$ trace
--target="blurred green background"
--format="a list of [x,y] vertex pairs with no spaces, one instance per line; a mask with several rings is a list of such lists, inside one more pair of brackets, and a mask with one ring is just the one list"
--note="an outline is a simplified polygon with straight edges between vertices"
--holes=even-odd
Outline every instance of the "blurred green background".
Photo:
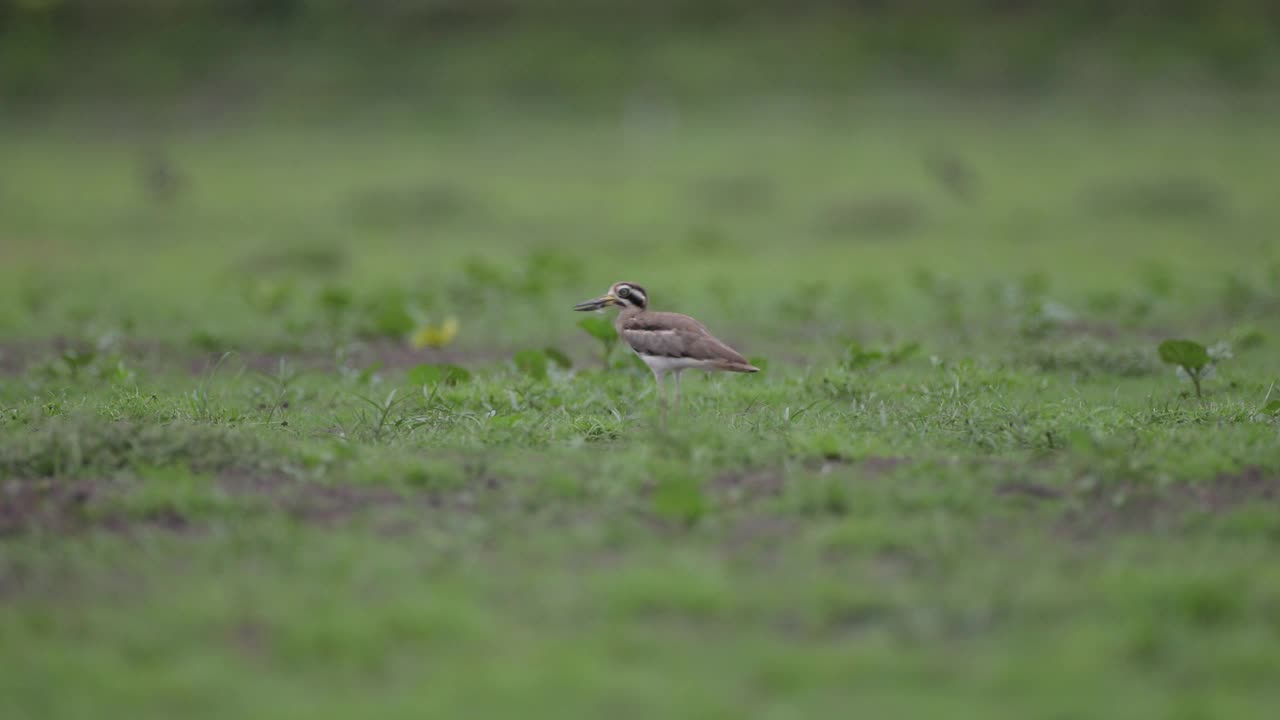
[[[1275,706],[1280,622],[1280,397],[1275,392],[1280,313],[1280,5],[1262,0],[854,2],[483,0],[0,0],[0,717],[790,717],[1261,718]],[[649,375],[584,331],[569,308],[621,279],[645,285],[655,308],[692,313],[766,369],[759,375],[691,379],[682,413],[660,415]],[[1203,398],[1155,352],[1160,341],[1184,336],[1214,348]]]
[[[326,292],[376,306],[382,293],[410,292],[419,315],[462,314],[518,341],[565,332],[539,302],[502,302],[458,282],[482,286],[505,274],[552,272],[544,289],[559,303],[623,277],[650,283],[673,306],[702,292],[722,298],[711,319],[733,322],[731,302],[753,317],[777,295],[814,289],[857,297],[825,318],[846,333],[921,295],[893,279],[960,273],[974,289],[1018,275],[1089,266],[1053,292],[1061,302],[1099,304],[1134,277],[1151,278],[1184,265],[1241,276],[1188,275],[1187,287],[1265,283],[1275,213],[1268,188],[1277,157],[1274,141],[1277,10],[1266,2],[983,3],[531,2],[92,2],[27,0],[0,5],[1,223],[6,325],[23,336],[83,335],[99,310],[112,308],[97,326],[129,324],[149,339],[217,336],[238,347],[305,343],[315,335],[311,320],[288,313]],[[782,258],[801,276],[783,286],[727,300],[728,287],[769,282]],[[224,310],[245,303],[276,309],[283,320]],[[892,323],[920,323],[934,314],[926,308],[901,313]],[[494,345],[470,325],[459,342]],[[43,292],[47,285],[75,286],[77,293]],[[17,312],[22,302],[38,302],[41,313]],[[778,335],[767,319],[756,331]]]

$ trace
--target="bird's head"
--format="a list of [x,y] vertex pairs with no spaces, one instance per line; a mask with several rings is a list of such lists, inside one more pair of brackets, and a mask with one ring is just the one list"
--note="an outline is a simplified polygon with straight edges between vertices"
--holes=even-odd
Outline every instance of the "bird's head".
[[574,305],[573,309],[577,311],[589,311],[598,310],[613,305],[623,308],[632,308],[645,309],[647,305],[647,292],[641,287],[631,282],[617,282],[612,285],[607,293],[600,297]]

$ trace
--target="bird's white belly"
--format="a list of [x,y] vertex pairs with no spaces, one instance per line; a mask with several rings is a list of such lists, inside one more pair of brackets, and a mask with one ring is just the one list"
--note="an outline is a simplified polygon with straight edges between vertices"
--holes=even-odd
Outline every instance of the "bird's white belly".
[[637,352],[637,354],[655,374],[664,374],[691,369],[708,368],[712,365],[711,361],[689,358],[681,358],[647,355]]

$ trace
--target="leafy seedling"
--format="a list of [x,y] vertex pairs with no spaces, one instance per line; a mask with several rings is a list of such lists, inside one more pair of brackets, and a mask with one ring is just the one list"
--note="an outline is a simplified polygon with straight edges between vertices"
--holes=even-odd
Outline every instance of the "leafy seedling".
[[526,349],[516,353],[512,360],[519,371],[536,380],[545,380],[548,375],[549,360],[547,354],[543,351],[531,349]]
[[864,368],[884,358],[884,353],[876,349],[866,348],[856,341],[850,343],[846,351],[844,362],[845,367],[851,370]]
[[602,364],[607,370],[612,351],[618,341],[618,335],[612,321],[602,317],[586,317],[577,324],[601,343],[602,351]]
[[1262,401],[1261,413],[1273,417],[1280,417],[1280,399],[1270,400],[1272,394],[1275,388],[1275,383],[1272,383]]
[[1212,365],[1212,359],[1207,349],[1202,345],[1193,341],[1175,339],[1163,341],[1159,346],[1158,351],[1161,359],[1164,363],[1178,367],[1190,378],[1194,386],[1197,397],[1202,397],[1201,381],[1205,378]]
[[548,359],[555,365],[562,370],[569,370],[572,366],[572,361],[567,355],[558,349],[553,347],[546,347],[543,351]]
[[420,364],[411,369],[408,373],[408,379],[410,383],[421,386],[450,385],[455,385],[469,381],[472,373],[461,367],[449,364]]
[[372,439],[376,442],[380,441],[387,430],[400,424],[399,422],[391,422],[391,416],[394,410],[405,401],[405,397],[397,398],[397,391],[392,389],[384,400],[380,402],[365,396],[357,394],[354,396],[372,409],[372,416],[362,411],[358,412],[358,418],[361,425],[368,425]]
[[882,349],[865,347],[855,340],[848,345],[843,363],[846,368],[851,370],[862,369],[882,361],[890,365],[900,364],[916,354],[920,348],[919,342],[908,342],[895,346]]
[[69,349],[63,352],[61,359],[71,377],[74,378],[79,377],[80,371],[90,367],[96,358],[96,352],[92,350]]
[[342,366],[341,371],[345,377],[351,380],[357,385],[368,385],[372,384],[377,374],[383,367],[384,363],[381,361],[376,361],[362,369],[349,368]]

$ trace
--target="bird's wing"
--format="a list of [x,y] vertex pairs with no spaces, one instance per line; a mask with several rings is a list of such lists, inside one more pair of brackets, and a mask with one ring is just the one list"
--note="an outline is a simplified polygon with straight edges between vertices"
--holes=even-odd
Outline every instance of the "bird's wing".
[[702,323],[687,316],[674,313],[644,313],[623,323],[622,336],[638,353],[654,356],[691,359],[745,365],[749,364],[745,358],[726,344],[713,336]]

